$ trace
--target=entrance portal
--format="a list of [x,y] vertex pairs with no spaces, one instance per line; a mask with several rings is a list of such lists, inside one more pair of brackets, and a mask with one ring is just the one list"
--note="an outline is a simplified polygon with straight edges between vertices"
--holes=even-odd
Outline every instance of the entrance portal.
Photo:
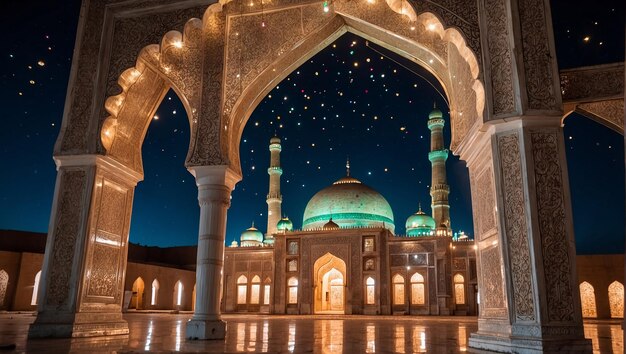
[[314,267],[315,289],[315,303],[314,305],[315,313],[336,314],[345,314],[346,292],[346,265],[343,260],[329,253],[327,253],[315,262]]

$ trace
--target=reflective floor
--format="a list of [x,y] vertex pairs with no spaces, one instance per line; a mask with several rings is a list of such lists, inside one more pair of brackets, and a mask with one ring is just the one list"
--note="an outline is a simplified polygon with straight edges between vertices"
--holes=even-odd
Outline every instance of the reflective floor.
[[[168,351],[221,353],[252,352],[281,353],[412,353],[417,352],[456,353],[468,350],[467,345],[470,333],[477,330],[476,318],[442,317],[341,316],[270,316],[228,315],[223,317],[228,322],[227,337],[224,341],[185,341],[185,324],[191,314],[126,314],[125,318],[129,322],[130,335],[104,338],[26,340],[27,327],[35,318],[30,314],[0,314],[0,352],[6,352],[2,346],[14,344],[16,352],[53,352],[88,351],[92,353],[115,352],[129,353],[149,351]],[[623,334],[619,322],[599,322],[585,323],[585,335],[593,340],[594,353],[623,353]]]

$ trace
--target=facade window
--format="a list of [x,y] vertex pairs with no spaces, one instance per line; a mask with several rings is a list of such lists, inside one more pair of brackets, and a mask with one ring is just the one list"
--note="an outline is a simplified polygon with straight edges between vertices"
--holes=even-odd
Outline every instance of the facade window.
[[463,275],[459,274],[456,274],[453,279],[454,285],[454,290],[455,302],[457,305],[461,305],[465,304],[465,288],[464,279]]
[[241,275],[237,280],[237,304],[246,304],[247,302],[247,277],[243,275]]
[[393,303],[396,305],[404,305],[405,303],[405,281],[404,277],[399,274],[397,274],[393,277],[392,281],[393,285]]
[[371,271],[375,270],[375,262],[373,258],[369,258],[365,260],[364,266],[364,270],[367,271]]
[[426,303],[425,298],[425,283],[424,278],[421,274],[416,272],[412,276],[410,279],[411,283],[411,304],[416,305],[423,305]]
[[366,304],[369,305],[374,305],[375,303],[375,281],[372,277],[368,277],[366,280]]
[[289,241],[288,242],[288,250],[287,250],[289,255],[297,255],[299,251],[298,242],[299,241],[291,240]]
[[582,316],[586,318],[597,318],[597,311],[596,306],[595,295],[593,286],[586,281],[580,284],[580,291],[582,310]]
[[175,286],[176,300],[176,304],[177,306],[181,306],[182,305],[183,289],[183,285],[181,281],[178,281]]
[[363,251],[366,252],[374,252],[375,250],[375,245],[374,238],[372,237],[365,237],[363,240]]
[[151,305],[157,305],[158,297],[158,293],[160,286],[160,285],[157,279],[154,279],[154,280],[151,287]]
[[296,272],[298,269],[298,264],[297,259],[292,259],[288,261],[288,271],[291,272]]
[[611,318],[623,318],[624,312],[624,287],[619,281],[613,281],[608,288],[608,293],[610,308]]
[[288,279],[288,304],[297,304],[298,290],[298,282],[297,278],[293,277],[292,277]]
[[260,277],[256,274],[252,279],[251,291],[250,298],[250,304],[259,304],[260,302]]
[[37,305],[37,301],[38,291],[41,273],[41,271],[40,271],[36,274],[34,282],[32,297],[31,300],[31,305]]
[[266,278],[264,287],[263,300],[263,304],[265,305],[269,305],[270,303],[270,291],[271,287],[270,285],[271,281],[270,278]]

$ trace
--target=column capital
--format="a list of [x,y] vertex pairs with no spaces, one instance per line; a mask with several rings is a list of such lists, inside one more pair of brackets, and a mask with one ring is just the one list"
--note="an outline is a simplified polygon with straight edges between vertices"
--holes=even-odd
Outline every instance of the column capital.
[[232,191],[237,183],[242,179],[242,176],[230,167],[225,165],[215,165],[211,166],[196,166],[188,167],[188,171],[195,177],[197,186],[199,187],[205,185],[222,185],[228,187]]
[[56,165],[57,171],[62,167],[94,166],[105,170],[122,179],[130,185],[134,187],[138,182],[143,180],[143,173],[138,172],[115,159],[109,156],[93,154],[86,154],[82,155],[58,155],[53,157]]

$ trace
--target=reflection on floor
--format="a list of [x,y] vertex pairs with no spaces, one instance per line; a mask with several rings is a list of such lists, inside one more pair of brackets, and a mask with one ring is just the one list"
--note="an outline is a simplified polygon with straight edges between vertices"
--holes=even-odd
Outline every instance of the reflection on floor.
[[[190,314],[125,314],[130,328],[130,335],[102,338],[80,339],[26,340],[27,327],[35,319],[31,314],[0,314],[0,345],[15,344],[18,352],[116,351],[127,352],[160,351],[207,352],[213,353],[230,352],[298,353],[305,352],[328,353],[371,353],[458,352],[467,351],[468,336],[478,328],[474,317],[463,318],[455,317],[440,318],[424,317],[362,316],[272,316],[228,315],[224,317],[228,324],[227,338],[223,341],[185,341],[185,323],[190,318]],[[585,335],[593,340],[594,353],[623,353],[623,334],[620,323],[595,321],[585,324]]]

